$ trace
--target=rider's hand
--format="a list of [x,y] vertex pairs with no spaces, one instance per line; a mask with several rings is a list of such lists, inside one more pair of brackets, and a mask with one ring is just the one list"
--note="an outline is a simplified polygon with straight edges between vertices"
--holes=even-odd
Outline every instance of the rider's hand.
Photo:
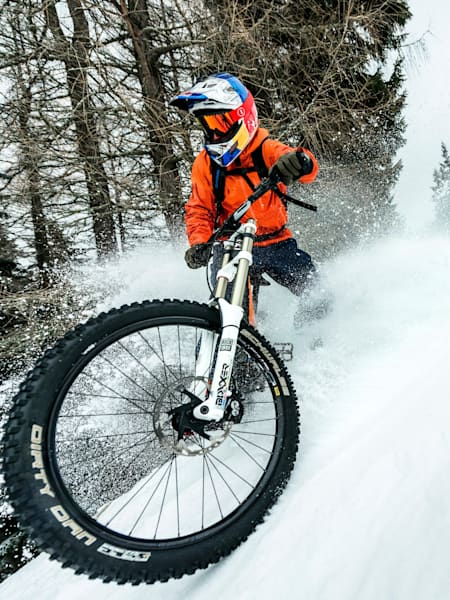
[[312,160],[304,152],[297,150],[281,155],[277,162],[273,165],[269,171],[269,177],[275,181],[279,181],[287,185],[290,185],[299,179],[303,175],[305,175],[311,172],[313,168]]
[[185,261],[189,268],[196,269],[207,265],[210,253],[210,248],[208,244],[202,243],[191,246],[186,252],[185,255]]

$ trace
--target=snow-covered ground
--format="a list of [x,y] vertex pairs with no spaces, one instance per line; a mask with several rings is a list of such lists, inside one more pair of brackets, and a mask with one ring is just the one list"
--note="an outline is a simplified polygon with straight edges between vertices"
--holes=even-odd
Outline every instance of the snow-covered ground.
[[[450,383],[448,375],[450,347],[450,239],[433,233],[400,238],[387,238],[340,256],[324,266],[324,278],[335,299],[333,310],[325,319],[293,334],[292,322],[296,300],[286,291],[274,285],[265,289],[262,310],[282,306],[282,313],[270,314],[262,327],[272,341],[294,341],[296,354],[289,366],[301,399],[302,433],[298,461],[288,488],[263,525],[233,554],[216,565],[180,580],[149,586],[117,586],[77,576],[42,555],[0,585],[1,600],[77,600],[84,597],[106,600],[174,599],[217,600],[237,598],[244,600],[294,599],[321,600],[445,600],[450,597],[450,474]],[[185,269],[180,251],[154,248],[144,250],[103,274],[126,284],[123,292],[111,299],[111,305],[149,297],[178,296],[204,299],[202,274]]]

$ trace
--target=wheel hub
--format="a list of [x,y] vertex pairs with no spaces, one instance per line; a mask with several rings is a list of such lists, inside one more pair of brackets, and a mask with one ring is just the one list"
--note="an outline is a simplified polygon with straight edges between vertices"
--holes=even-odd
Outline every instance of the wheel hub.
[[[153,423],[155,432],[162,445],[178,455],[191,456],[208,453],[222,444],[228,436],[234,424],[241,420],[243,412],[242,403],[238,400],[232,400],[225,412],[224,418],[219,422],[211,422],[194,418],[193,411],[203,400],[190,390],[203,390],[203,394],[207,392],[207,380],[199,377],[183,377],[178,380],[168,387],[158,399],[155,404]],[[190,402],[183,402],[183,398],[189,398]],[[178,404],[173,408],[175,397]]]

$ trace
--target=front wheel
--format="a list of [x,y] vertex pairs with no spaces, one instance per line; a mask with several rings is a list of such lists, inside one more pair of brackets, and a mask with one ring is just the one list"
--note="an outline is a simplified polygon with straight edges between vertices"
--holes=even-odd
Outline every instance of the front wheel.
[[5,478],[10,500],[24,526],[42,550],[77,571],[103,580],[132,583],[162,581],[201,569],[231,552],[251,533],[286,485],[295,460],[299,433],[297,401],[292,383],[280,358],[266,340],[246,323],[240,332],[231,388],[235,410],[218,423],[207,424],[202,432],[180,425],[180,410],[184,416],[196,385],[206,390],[209,374],[198,372],[199,349],[207,336],[211,341],[211,365],[220,329],[220,316],[216,309],[197,303],[165,300],[141,303],[114,309],[78,327],[49,350],[30,373],[18,392],[5,430],[4,451]]

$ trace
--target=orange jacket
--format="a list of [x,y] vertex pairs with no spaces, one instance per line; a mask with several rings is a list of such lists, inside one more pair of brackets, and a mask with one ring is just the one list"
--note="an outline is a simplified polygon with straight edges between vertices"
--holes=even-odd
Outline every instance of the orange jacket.
[[[220,226],[229,215],[253,192],[242,175],[236,174],[225,177],[224,198],[216,224],[217,211],[212,179],[210,158],[204,148],[195,159],[192,169],[192,193],[185,207],[185,220],[188,239],[191,246],[197,244],[206,242],[212,235],[215,225]],[[257,219],[257,236],[270,234],[279,230],[286,225],[288,219],[286,207],[274,191],[269,191],[254,203],[243,218],[244,222],[250,218]],[[269,168],[274,165],[278,158],[283,154],[294,151],[296,149],[269,138],[267,129],[259,128],[251,143],[227,169],[232,170],[238,167],[253,167],[251,153],[266,139],[262,147],[264,163]],[[311,152],[303,148],[297,148],[307,154],[313,161],[313,171],[299,179],[300,183],[311,183],[317,177],[318,167],[316,159]],[[279,234],[268,240],[256,242],[256,245],[269,245],[292,237],[291,231],[285,227]],[[248,176],[255,186],[261,181],[257,172],[249,172]],[[287,187],[279,183],[280,190],[285,192]]]

